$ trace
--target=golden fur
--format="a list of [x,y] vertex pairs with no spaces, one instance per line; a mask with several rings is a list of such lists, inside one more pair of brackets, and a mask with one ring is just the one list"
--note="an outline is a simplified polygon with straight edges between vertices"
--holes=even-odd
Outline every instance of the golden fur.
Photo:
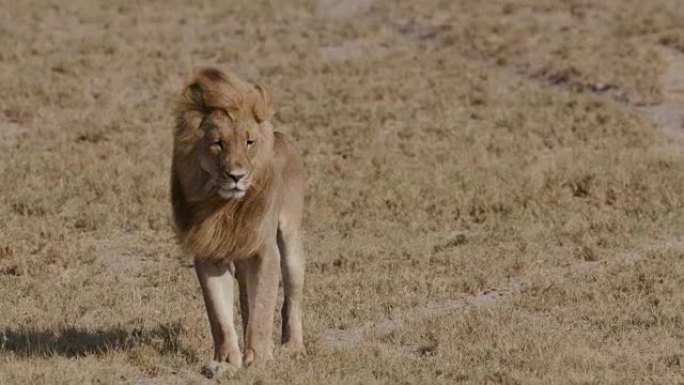
[[283,309],[283,342],[297,351],[303,351],[301,324],[301,296],[304,270],[299,228],[301,223],[304,189],[304,171],[298,155],[289,139],[283,133],[275,132],[270,121],[273,111],[270,98],[263,88],[249,84],[231,73],[205,67],[197,71],[181,95],[177,108],[171,178],[172,203],[178,238],[184,250],[193,257],[204,296],[215,345],[214,361],[205,367],[205,374],[215,376],[221,364],[242,365],[234,331],[232,312],[232,274],[236,273],[240,286],[240,298],[245,336],[244,363],[269,357],[272,322],[278,283],[278,270],[282,271],[285,302]]
[[[232,74],[209,69],[204,69],[197,72],[194,82],[184,90],[178,107],[172,170],[172,191],[174,210],[179,239],[187,252],[196,257],[217,262],[254,254],[259,244],[263,243],[267,232],[271,230],[266,213],[274,209],[280,176],[275,174],[273,168],[273,131],[267,119],[271,116],[270,101],[260,88],[252,87]],[[264,143],[263,148],[252,164],[257,177],[251,193],[241,200],[224,200],[208,191],[196,157],[196,144],[205,134],[200,128],[202,120],[214,109],[224,110],[236,120],[253,118],[259,123],[257,132]]]

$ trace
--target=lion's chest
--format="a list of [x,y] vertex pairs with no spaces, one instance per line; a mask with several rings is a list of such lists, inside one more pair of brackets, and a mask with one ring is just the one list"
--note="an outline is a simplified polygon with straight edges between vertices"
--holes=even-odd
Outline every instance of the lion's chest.
[[183,244],[186,250],[196,258],[216,262],[229,262],[254,255],[268,242],[275,242],[275,236],[277,228],[276,214],[273,207],[266,207],[259,205],[250,205],[252,206],[227,207],[217,210],[197,220],[186,234],[183,240]]

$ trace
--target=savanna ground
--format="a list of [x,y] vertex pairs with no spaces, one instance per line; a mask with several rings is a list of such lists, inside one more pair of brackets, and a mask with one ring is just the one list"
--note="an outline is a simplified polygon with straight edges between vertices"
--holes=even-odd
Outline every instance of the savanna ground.
[[380,383],[626,384],[684,383],[684,154],[681,111],[684,45],[684,2],[677,0],[641,0],[275,1],[0,1],[0,384],[128,383],[132,384],[207,383],[198,370],[211,353],[210,333],[192,263],[182,257],[172,234],[168,190],[173,102],[191,68],[200,64],[222,64],[271,89],[277,106],[276,125],[295,136],[310,175],[306,219],[307,268],[305,338],[309,356],[298,360],[276,352],[276,360],[220,382],[361,384]]

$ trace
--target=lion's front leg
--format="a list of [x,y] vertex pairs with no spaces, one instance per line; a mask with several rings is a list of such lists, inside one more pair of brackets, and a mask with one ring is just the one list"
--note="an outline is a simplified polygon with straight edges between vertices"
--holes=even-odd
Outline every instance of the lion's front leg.
[[195,267],[202,291],[208,316],[214,343],[214,359],[206,364],[202,370],[203,374],[211,378],[218,376],[227,370],[233,370],[242,366],[242,360],[239,349],[237,336],[233,321],[233,278],[231,265],[216,265],[211,263],[195,260]]
[[249,311],[251,306],[250,302],[250,298],[248,294],[248,261],[235,261],[235,275],[239,285],[239,303],[240,307],[242,324],[243,340],[246,340],[247,328],[249,317]]
[[244,364],[248,365],[255,361],[266,360],[272,358],[273,343],[272,339],[274,318],[279,280],[280,255],[275,240],[255,256],[242,262],[244,270],[250,308],[245,338]]

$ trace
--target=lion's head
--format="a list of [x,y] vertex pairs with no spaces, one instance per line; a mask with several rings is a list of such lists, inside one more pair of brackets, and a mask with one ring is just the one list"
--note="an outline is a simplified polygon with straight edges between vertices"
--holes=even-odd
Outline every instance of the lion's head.
[[253,186],[258,186],[264,166],[273,155],[273,129],[269,121],[272,111],[270,98],[262,87],[249,84],[231,73],[212,68],[203,68],[196,72],[181,96],[177,111],[177,123],[175,135],[174,158],[174,166],[188,201],[205,200],[212,197],[225,200],[238,200],[244,197]]

